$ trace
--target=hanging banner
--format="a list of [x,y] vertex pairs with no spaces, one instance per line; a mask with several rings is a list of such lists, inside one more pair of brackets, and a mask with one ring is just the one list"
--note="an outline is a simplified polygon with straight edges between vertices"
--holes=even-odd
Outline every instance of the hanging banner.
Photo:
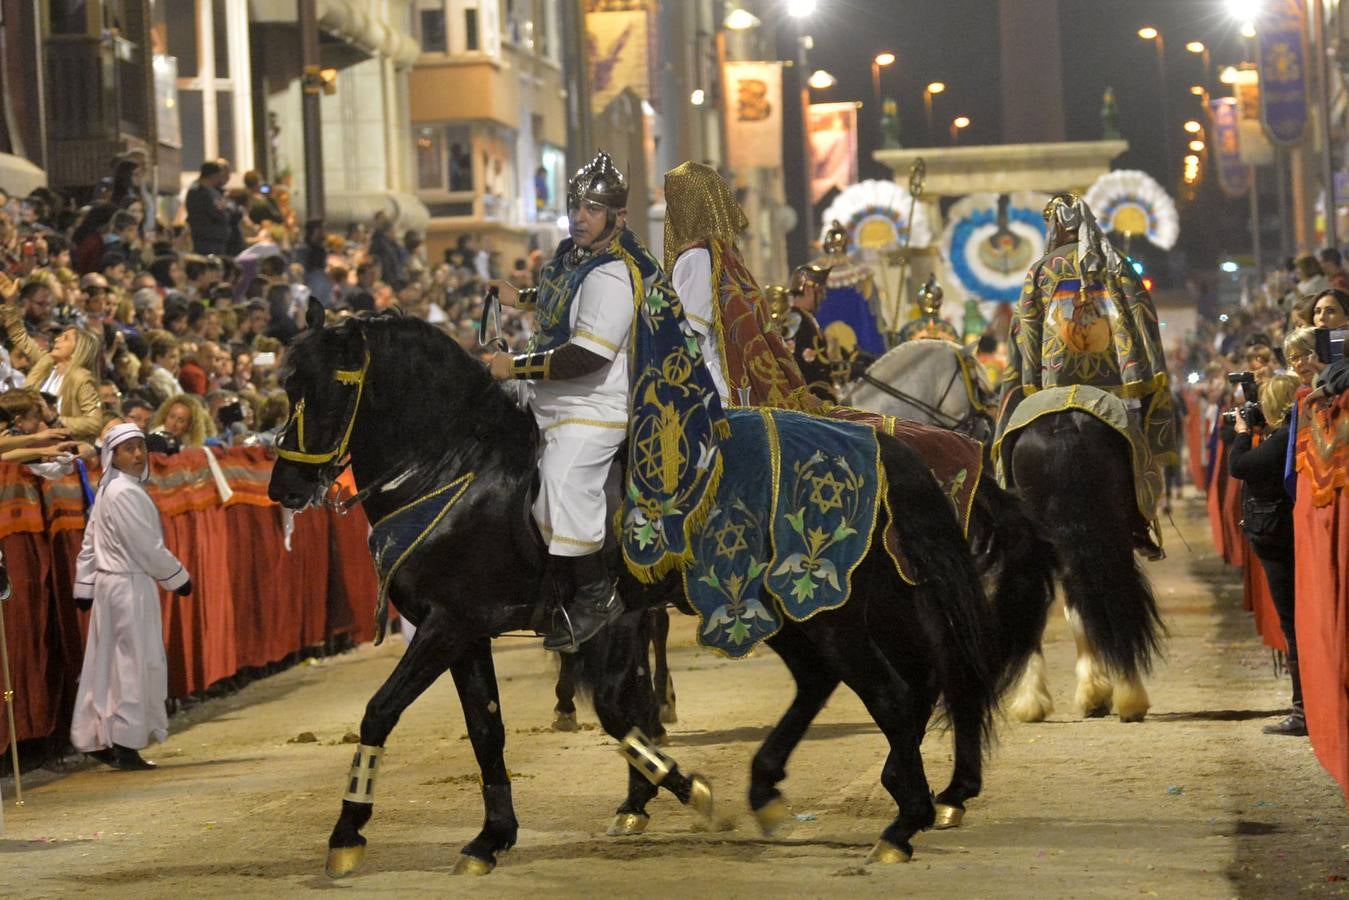
[[809,108],[808,131],[812,154],[812,171],[811,175],[812,203],[818,202],[831,188],[842,190],[858,182],[857,102],[840,102],[834,103],[811,104]]
[[725,113],[729,164],[733,169],[776,168],[782,166],[782,63],[775,61],[754,61],[750,62],[727,62],[725,66],[726,106]]
[[1252,66],[1236,70],[1232,85],[1237,103],[1240,158],[1243,164],[1249,166],[1267,165],[1274,163],[1274,146],[1265,131],[1261,118],[1259,78],[1256,69]]
[[1271,140],[1280,145],[1288,146],[1301,142],[1306,129],[1309,112],[1308,91],[1311,62],[1307,47],[1305,10],[1302,0],[1269,0],[1257,24],[1258,64],[1262,123]]
[[1235,98],[1228,97],[1210,100],[1212,123],[1212,155],[1215,162],[1221,189],[1229,197],[1244,197],[1250,186],[1250,168],[1241,160],[1238,102]]
[[641,98],[651,98],[648,58],[648,13],[643,11],[588,12],[585,17],[586,38],[593,112],[596,116],[602,113],[611,101],[625,89],[630,88]]

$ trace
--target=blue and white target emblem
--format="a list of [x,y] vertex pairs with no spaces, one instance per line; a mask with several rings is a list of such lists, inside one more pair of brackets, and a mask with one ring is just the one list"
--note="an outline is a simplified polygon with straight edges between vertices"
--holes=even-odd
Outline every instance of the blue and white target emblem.
[[942,238],[942,248],[952,273],[967,295],[985,301],[1014,302],[1018,299],[1028,269],[1045,251],[1043,208],[1049,197],[1027,191],[1010,195],[978,194],[965,197],[951,208]]

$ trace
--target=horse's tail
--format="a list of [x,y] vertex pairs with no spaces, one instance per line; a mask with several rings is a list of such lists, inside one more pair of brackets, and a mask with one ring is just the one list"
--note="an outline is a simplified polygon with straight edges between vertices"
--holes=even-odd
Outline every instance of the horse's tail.
[[[1127,446],[1115,431],[1088,413],[1045,416],[1023,429],[1012,452],[1016,480],[1050,533],[1058,553],[1067,605],[1080,617],[1087,638],[1096,656],[1115,674],[1126,677],[1149,670],[1165,630],[1152,589],[1133,553],[1136,502]],[[1022,450],[1029,441],[1033,452],[1023,463]]]
[[972,558],[948,498],[922,460],[903,443],[880,434],[883,461],[889,482],[888,495],[893,524],[909,573],[918,583],[915,592],[923,630],[936,639],[938,678],[946,714],[958,733],[990,736],[997,699],[997,679],[989,663],[994,622]]
[[1052,544],[1019,498],[999,487],[991,474],[985,469],[977,486],[970,529],[970,541],[982,571],[988,581],[996,585],[992,601],[992,612],[995,624],[992,664],[999,694],[1006,690],[1020,674],[1030,656],[1039,648],[1048,613],[1054,599],[1054,580],[1057,558]]

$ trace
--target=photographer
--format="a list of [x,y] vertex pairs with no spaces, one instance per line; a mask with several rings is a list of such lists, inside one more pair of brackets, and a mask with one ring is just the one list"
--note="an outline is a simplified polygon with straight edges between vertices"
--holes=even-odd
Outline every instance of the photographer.
[[[1236,412],[1234,425],[1236,432],[1229,458],[1229,474],[1244,483],[1241,525],[1265,572],[1270,591],[1288,647],[1288,666],[1292,682],[1292,712],[1285,719],[1262,730],[1268,734],[1303,736],[1307,734],[1299,670],[1295,628],[1293,504],[1286,491],[1284,473],[1289,434],[1288,417],[1301,381],[1293,375],[1278,375],[1269,380],[1259,391],[1259,411],[1245,405]],[[1253,447],[1252,426],[1262,427],[1262,439],[1258,447]]]

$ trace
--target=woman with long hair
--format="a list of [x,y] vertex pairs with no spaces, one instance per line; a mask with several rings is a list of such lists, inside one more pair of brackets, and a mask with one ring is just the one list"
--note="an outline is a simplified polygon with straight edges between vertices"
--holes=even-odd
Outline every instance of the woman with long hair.
[[1318,328],[1343,329],[1349,326],[1349,295],[1337,289],[1328,289],[1316,295],[1312,313],[1312,325]]
[[31,363],[24,383],[57,398],[56,409],[57,419],[48,426],[69,429],[74,439],[92,442],[104,423],[98,392],[101,349],[100,339],[90,332],[74,327],[66,329],[53,342],[50,352],[44,350],[27,334],[19,308],[5,302],[0,305],[0,318],[7,331],[12,348],[23,354]]
[[170,437],[181,447],[199,447],[204,445],[206,438],[213,436],[215,431],[208,412],[201,400],[194,395],[182,393],[171,397],[159,406],[151,422],[151,433],[160,432]]
[[1265,423],[1259,446],[1253,446],[1252,427],[1240,413],[1235,417],[1236,436],[1230,449],[1229,470],[1231,477],[1244,482],[1241,525],[1264,570],[1271,594],[1288,647],[1288,667],[1292,683],[1292,712],[1284,719],[1263,729],[1268,734],[1303,736],[1307,734],[1299,670],[1295,625],[1293,504],[1287,493],[1284,477],[1289,434],[1289,415],[1301,382],[1297,375],[1276,375],[1260,387],[1259,400]]

